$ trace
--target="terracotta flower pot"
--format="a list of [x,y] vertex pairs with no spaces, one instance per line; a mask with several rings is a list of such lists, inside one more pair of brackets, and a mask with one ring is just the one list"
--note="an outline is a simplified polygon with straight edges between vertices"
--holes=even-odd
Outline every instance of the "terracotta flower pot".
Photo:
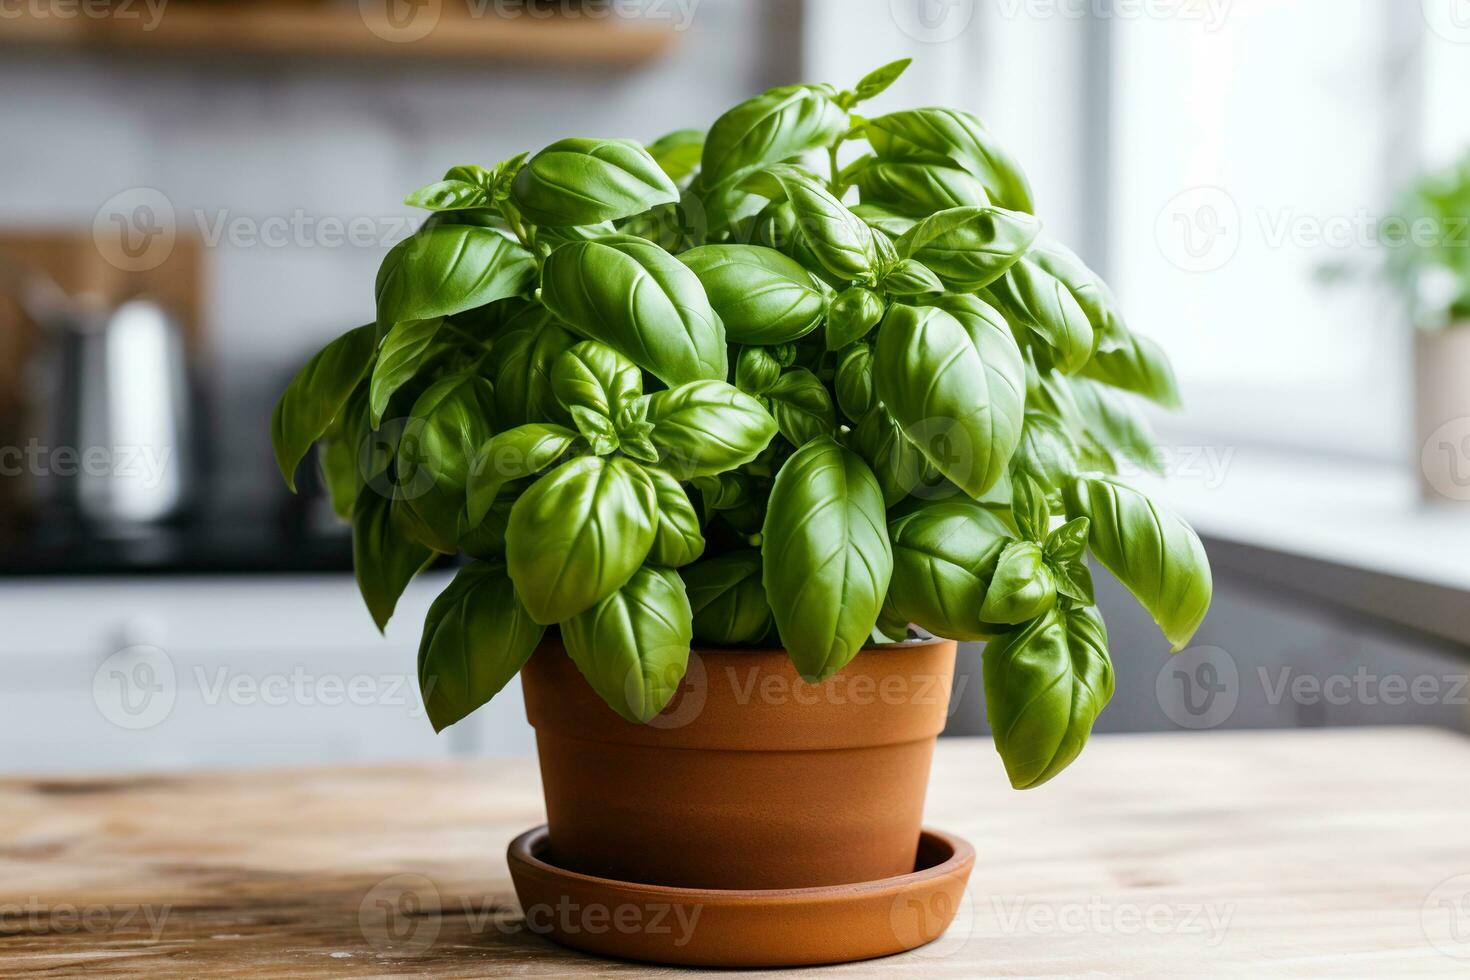
[[556,640],[547,640],[522,671],[527,716],[536,731],[548,818],[550,855],[560,868],[621,881],[695,888],[748,889],[797,888],[871,881],[914,872],[934,741],[946,722],[956,649],[954,641],[933,639],[864,650],[836,676],[816,686],[803,683],[783,650],[695,650],[682,689],[661,715],[643,727],[625,721],[599,700]]

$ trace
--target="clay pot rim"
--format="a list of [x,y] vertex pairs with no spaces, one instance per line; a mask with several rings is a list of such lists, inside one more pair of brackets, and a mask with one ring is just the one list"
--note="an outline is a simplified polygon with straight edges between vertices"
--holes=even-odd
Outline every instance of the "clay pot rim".
[[544,849],[549,838],[547,825],[542,824],[518,835],[507,848],[507,858],[512,870],[581,884],[675,902],[714,904],[800,904],[912,890],[927,882],[959,873],[967,875],[975,860],[974,847],[963,838],[929,827],[921,828],[921,847],[925,838],[949,850],[948,856],[937,864],[906,874],[854,883],[778,889],[725,889],[681,887],[606,878],[564,869],[539,857],[535,851]]
[[[782,647],[706,643],[694,640],[690,648],[692,653],[701,653],[759,656],[772,656],[789,657],[788,651]],[[926,635],[884,644],[868,644],[858,650],[856,655],[871,654],[881,654],[897,650],[912,650],[947,643],[964,642],[933,635]],[[541,643],[565,646],[559,633],[548,629]]]

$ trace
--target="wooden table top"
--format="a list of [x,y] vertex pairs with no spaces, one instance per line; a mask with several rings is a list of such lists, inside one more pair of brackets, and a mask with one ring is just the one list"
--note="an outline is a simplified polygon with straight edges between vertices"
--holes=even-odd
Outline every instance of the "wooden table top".
[[[822,977],[934,976],[1466,975],[1470,964],[1470,739],[1416,728],[1352,730],[1098,737],[1073,769],[1040,791],[1011,792],[988,740],[943,740],[936,759],[928,822],[969,837],[979,853],[967,900],[949,934],[933,946],[898,957],[827,969]],[[601,961],[562,950],[523,928],[502,854],[511,836],[543,819],[534,761],[515,760],[112,779],[15,779],[0,781],[0,974],[203,977],[675,975],[678,971]]]

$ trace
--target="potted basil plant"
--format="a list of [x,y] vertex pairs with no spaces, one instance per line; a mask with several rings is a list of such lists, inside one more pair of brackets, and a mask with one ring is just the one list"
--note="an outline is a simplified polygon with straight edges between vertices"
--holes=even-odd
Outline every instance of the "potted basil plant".
[[720,888],[792,887],[863,881],[912,871],[932,742],[945,722],[956,641],[984,641],[984,693],[996,747],[1015,788],[1038,787],[1074,761],[1114,689],[1106,629],[1094,603],[1088,555],[1119,577],[1178,649],[1189,642],[1209,606],[1212,578],[1199,540],[1185,522],[1116,477],[1120,460],[1149,461],[1151,438],[1136,401],[1177,404],[1176,381],[1160,348],[1127,327],[1107,287],[1066,247],[1044,235],[1022,170],[975,117],[930,107],[867,117],[856,110],[903,72],[898,61],[845,90],[826,84],[780,86],[733,107],[704,132],[678,131],[644,146],[628,139],[570,138],[486,168],[460,165],[406,199],[431,213],[418,231],[389,252],[376,279],[376,321],[345,333],[311,359],[283,393],[272,420],[276,459],[289,485],[312,446],[336,511],[352,525],[357,580],[380,628],[411,578],[444,554],[468,557],[427,615],[418,663],[429,720],[440,730],[485,704],[519,671],[538,736],[553,852],[566,867],[625,880]]

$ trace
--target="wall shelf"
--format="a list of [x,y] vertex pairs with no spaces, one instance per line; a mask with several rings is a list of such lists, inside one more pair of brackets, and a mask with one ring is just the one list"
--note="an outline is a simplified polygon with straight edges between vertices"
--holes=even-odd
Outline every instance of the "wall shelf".
[[[255,56],[313,57],[474,62],[507,62],[580,67],[632,67],[665,53],[677,37],[671,22],[654,22],[607,15],[608,6],[592,8],[582,15],[528,11],[529,4],[506,4],[502,13],[493,2],[470,4],[454,0],[390,0],[360,4],[354,0],[259,0],[225,3],[206,0],[171,0],[156,16],[142,0],[132,0],[105,16],[84,13],[85,4],[65,17],[27,4],[0,20],[0,44],[174,55],[225,53]],[[401,20],[390,20],[386,9],[403,11]]]

